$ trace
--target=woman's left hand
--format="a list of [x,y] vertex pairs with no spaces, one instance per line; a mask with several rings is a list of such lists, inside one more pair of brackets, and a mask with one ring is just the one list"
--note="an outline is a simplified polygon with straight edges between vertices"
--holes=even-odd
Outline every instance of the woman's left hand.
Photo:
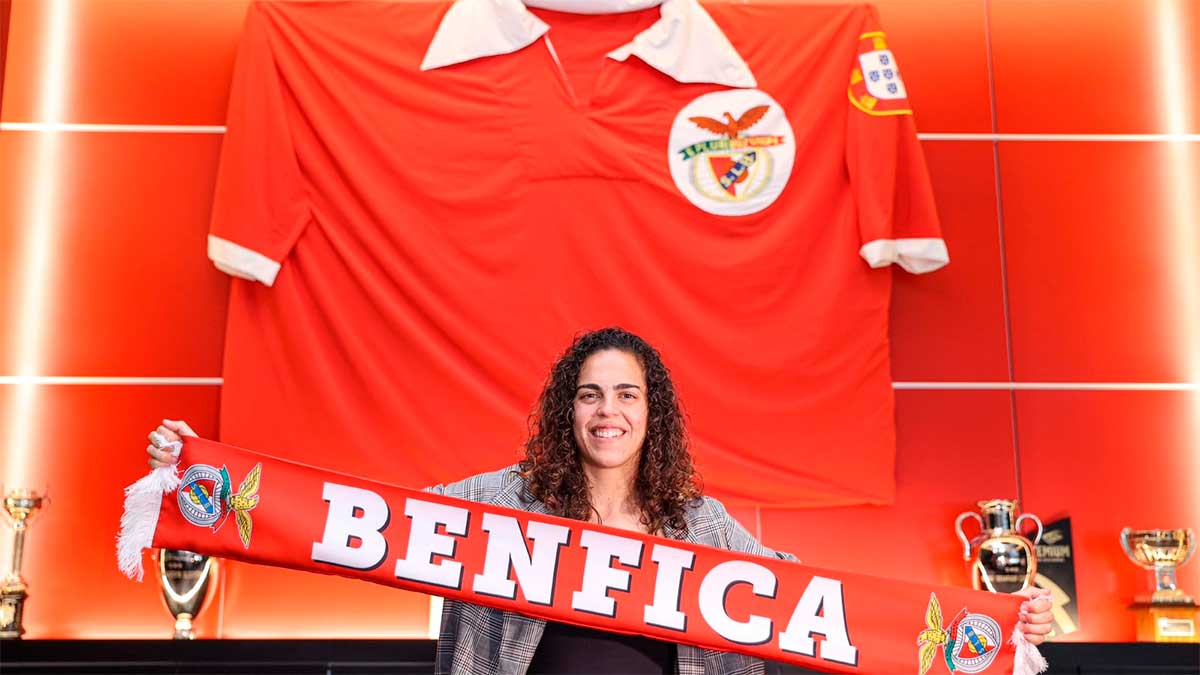
[[1023,634],[1027,641],[1034,645],[1039,645],[1044,642],[1048,633],[1052,630],[1051,595],[1049,590],[1029,587],[1013,594],[1026,598],[1025,602],[1021,605],[1018,628]]

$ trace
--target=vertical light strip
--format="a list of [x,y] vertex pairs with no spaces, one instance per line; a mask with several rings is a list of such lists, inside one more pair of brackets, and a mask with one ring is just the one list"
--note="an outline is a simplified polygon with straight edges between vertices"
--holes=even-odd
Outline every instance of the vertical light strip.
[[[1171,141],[1165,144],[1165,179],[1163,183],[1167,217],[1164,239],[1172,305],[1177,311],[1173,350],[1180,360],[1187,381],[1200,382],[1200,275],[1197,271],[1197,257],[1200,253],[1200,227],[1195,199],[1200,179],[1195,169],[1195,144]],[[1180,134],[1197,131],[1189,128],[1194,102],[1193,81],[1200,73],[1189,72],[1195,48],[1185,31],[1192,17],[1187,16],[1180,0],[1158,0],[1156,11],[1155,42],[1158,47],[1158,69],[1162,76],[1161,119],[1167,133]],[[1200,396],[1193,396],[1190,435],[1181,468],[1188,475],[1200,475]],[[1193,506],[1200,512],[1200,502]]]
[[[56,238],[59,196],[59,165],[62,131],[34,132],[33,139],[33,164],[25,174],[28,178],[26,210],[18,224],[18,231],[24,233],[24,248],[18,260],[21,271],[16,319],[12,325],[15,332],[15,368],[18,375],[32,376],[38,374],[43,340],[43,322],[51,292],[52,247]],[[43,33],[38,42],[41,46],[38,106],[39,122],[65,122],[71,0],[47,0],[42,3],[30,3],[26,10],[43,12]],[[43,486],[31,484],[30,460],[35,456],[31,435],[38,412],[38,387],[31,380],[16,385],[9,416],[5,476],[6,486],[38,488]],[[25,16],[27,21],[36,21],[37,17]]]
[[429,595],[429,617],[426,637],[431,640],[435,640],[439,639],[443,607],[444,601],[442,597],[434,595]]

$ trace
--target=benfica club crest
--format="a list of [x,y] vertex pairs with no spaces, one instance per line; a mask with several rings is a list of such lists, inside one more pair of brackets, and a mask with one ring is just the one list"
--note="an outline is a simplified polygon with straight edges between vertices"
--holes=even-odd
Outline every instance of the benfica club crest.
[[979,673],[986,669],[996,657],[1002,643],[1002,638],[999,624],[990,617],[979,614],[967,614],[951,628],[954,639],[948,648],[951,661],[958,671],[965,673]]
[[226,488],[226,483],[220,471],[210,465],[191,465],[184,473],[177,496],[180,511],[187,521],[197,526],[210,527],[216,524],[221,519],[223,512],[222,493]]
[[760,211],[775,201],[788,181],[794,160],[794,136],[781,106],[764,92],[756,90],[731,90],[706,94],[695,99],[679,112],[672,127],[669,143],[669,164],[674,182],[687,199],[704,211],[719,215],[742,215]]
[[919,675],[925,675],[933,664],[935,657],[940,651],[949,673],[961,672],[968,674],[980,673],[988,668],[998,655],[1002,642],[1001,630],[998,622],[986,615],[968,613],[966,608],[961,609],[948,625],[942,625],[942,611],[935,594],[931,594],[925,617],[926,628],[918,635]]
[[851,103],[860,110],[870,115],[910,115],[911,111],[905,87],[893,54],[889,49],[883,32],[869,32],[860,36],[859,52],[856,67],[852,69],[848,94]]
[[225,466],[220,469],[204,464],[192,465],[184,472],[177,495],[177,502],[181,513],[188,522],[201,527],[211,527],[214,532],[218,531],[230,514],[234,515],[244,547],[249,548],[253,525],[253,521],[250,512],[258,505],[259,499],[258,493],[262,470],[261,463],[255,466],[241,483],[237,492],[232,492],[230,476]]

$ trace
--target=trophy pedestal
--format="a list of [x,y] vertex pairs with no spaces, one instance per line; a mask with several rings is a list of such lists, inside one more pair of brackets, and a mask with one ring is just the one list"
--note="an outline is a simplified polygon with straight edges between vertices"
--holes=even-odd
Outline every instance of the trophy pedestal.
[[19,639],[25,633],[22,623],[23,607],[27,594],[23,583],[6,580],[0,587],[0,639]]
[[1194,603],[1186,604],[1173,604],[1138,602],[1130,607],[1135,613],[1137,624],[1137,641],[1143,642],[1188,643],[1200,643],[1200,632],[1198,632],[1198,618],[1200,618],[1200,607]]
[[190,640],[195,639],[192,622],[193,616],[187,613],[179,613],[175,625],[175,632],[173,638],[177,640]]

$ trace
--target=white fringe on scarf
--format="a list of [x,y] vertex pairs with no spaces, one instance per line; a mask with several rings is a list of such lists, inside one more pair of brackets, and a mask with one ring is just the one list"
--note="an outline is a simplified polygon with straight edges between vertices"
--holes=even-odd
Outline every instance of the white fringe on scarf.
[[[164,494],[175,491],[182,480],[175,465],[155,469],[125,489],[124,511],[121,520],[121,527],[117,540],[117,555],[119,568],[127,577],[142,581],[144,574],[142,559],[143,550],[151,547]],[[177,456],[182,444],[175,442],[169,445]]]
[[1036,646],[1029,642],[1017,626],[1013,631],[1010,642],[1015,648],[1015,652],[1013,668],[1013,675],[1036,675],[1047,670],[1049,666],[1045,658],[1041,655]]

